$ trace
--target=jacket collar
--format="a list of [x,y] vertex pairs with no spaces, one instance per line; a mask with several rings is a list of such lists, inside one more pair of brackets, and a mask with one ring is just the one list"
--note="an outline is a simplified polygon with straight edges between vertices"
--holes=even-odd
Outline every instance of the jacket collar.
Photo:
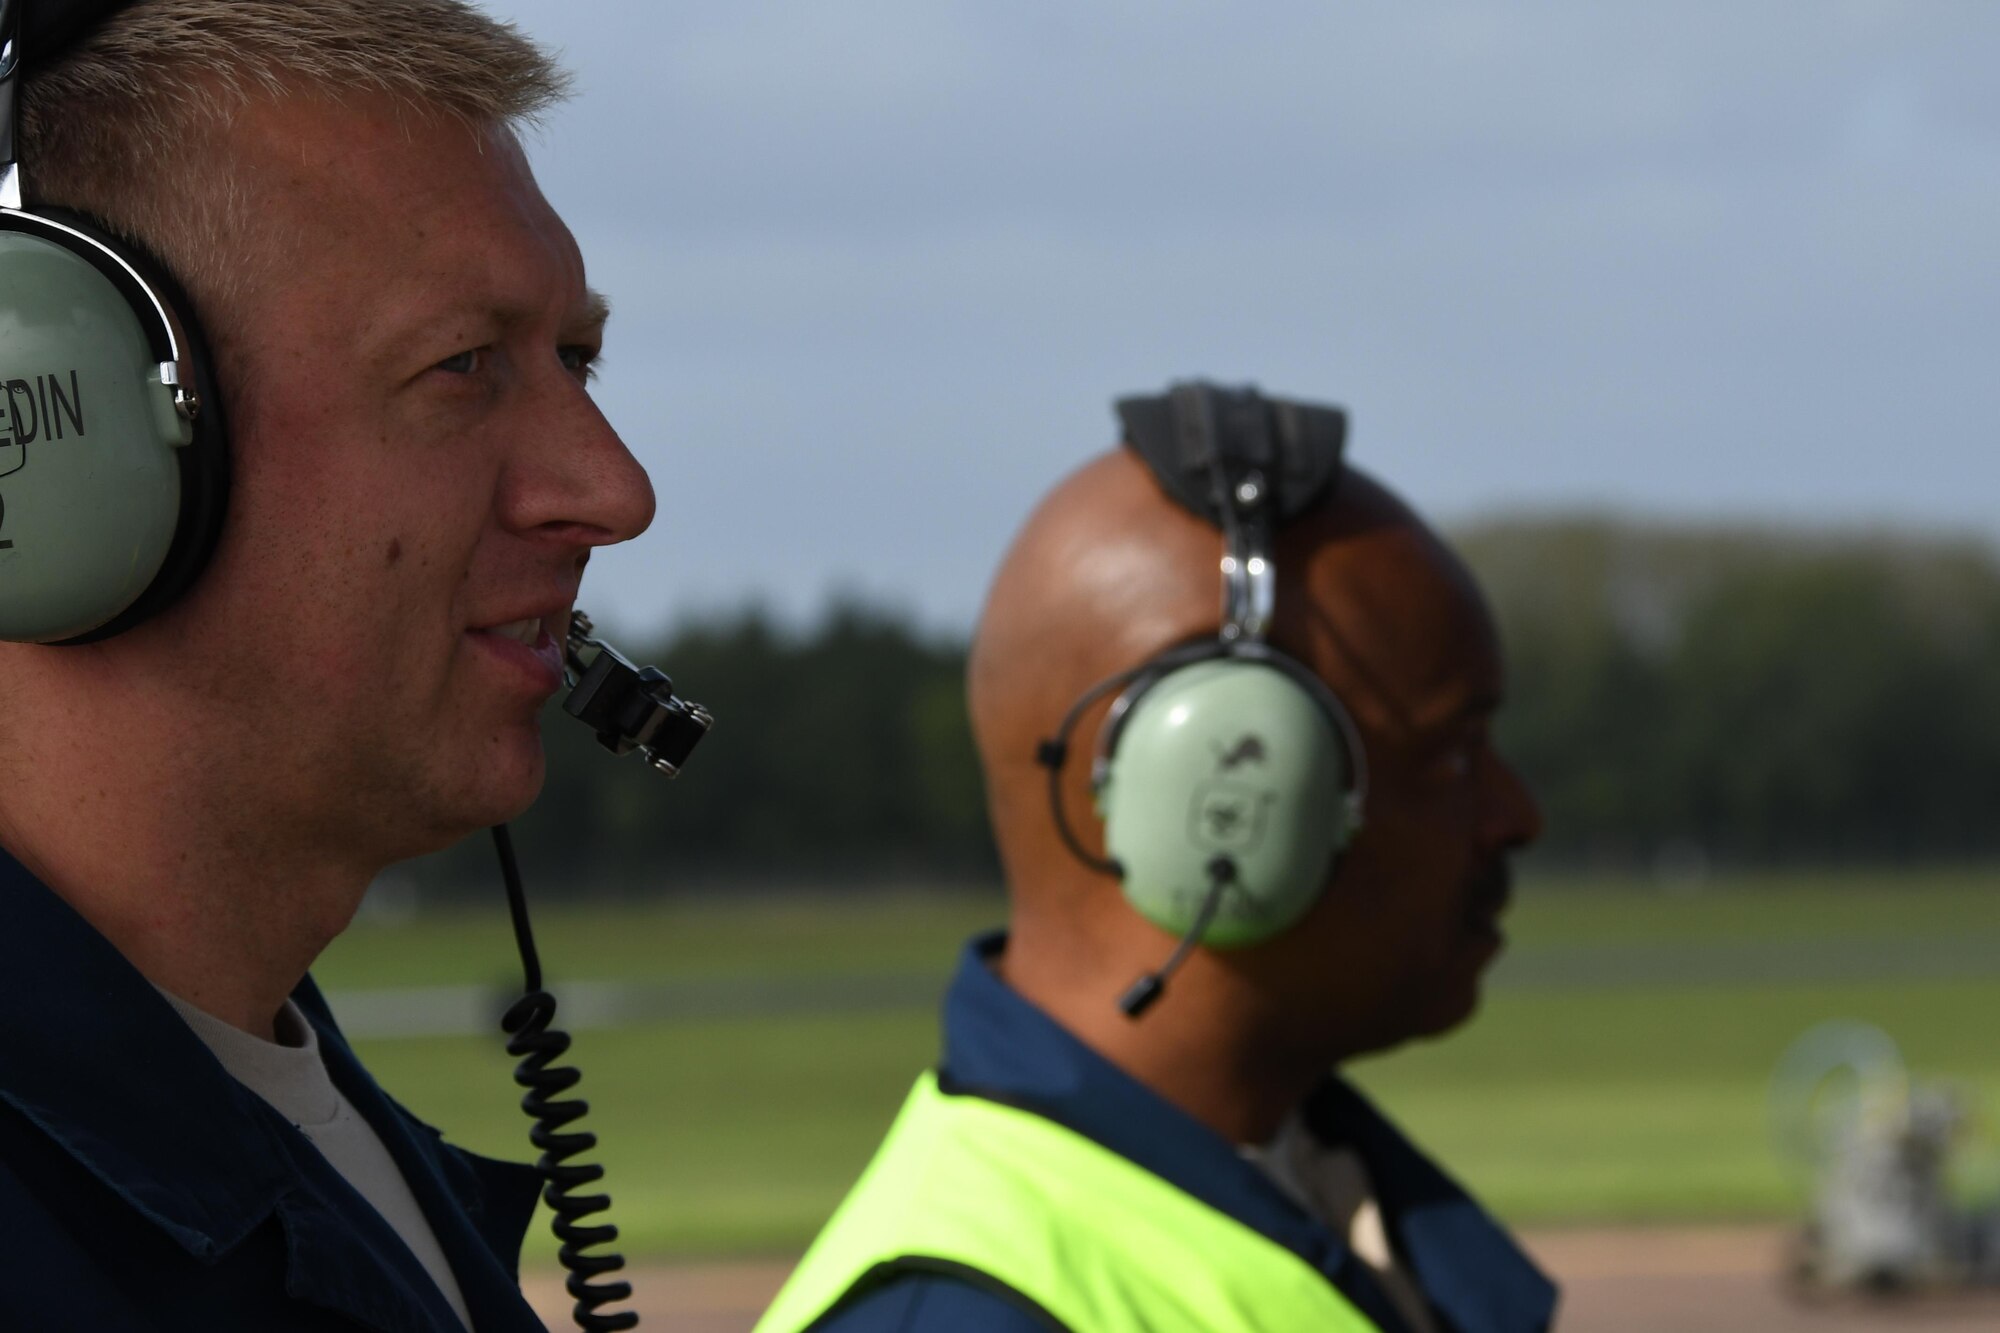
[[[234,1248],[275,1211],[282,1215],[289,1256],[288,1288],[301,1300],[348,1313],[369,1327],[415,1331],[458,1325],[432,1282],[379,1215],[267,1104],[231,1077],[149,982],[70,906],[0,849],[0,905],[9,927],[0,933],[0,1008],[8,1027],[0,1046],[0,1099],[8,1102],[112,1191],[196,1258],[211,1261]],[[540,1186],[534,1169],[445,1150],[436,1133],[397,1108],[355,1058],[309,978],[293,995],[316,1030],[332,1079],[380,1136],[430,1221],[479,1329],[502,1331],[541,1328],[517,1292],[514,1265]]]
[[[397,1105],[366,1071],[341,1034],[314,983],[308,977],[293,996],[315,1028],[332,1081],[376,1131],[412,1190],[457,1278],[475,1328],[483,1330],[540,1329],[518,1294],[518,1255],[544,1184],[542,1173],[529,1165],[494,1160],[445,1147],[441,1134]],[[524,1143],[529,1124],[522,1122]]]
[[0,1043],[0,1096],[112,1190],[194,1256],[211,1259],[233,1248],[272,1211],[287,1189],[293,1172],[260,1100],[230,1077],[167,1002],[102,935],[9,855],[0,849],[0,899],[9,925],[0,934],[0,1013],[6,1014],[7,1039]]
[[1558,1295],[1556,1287],[1485,1210],[1454,1180],[1422,1152],[1349,1083],[1332,1076],[1309,1097],[1303,1109],[1307,1127],[1321,1142],[1350,1144],[1366,1161],[1384,1221],[1432,1305],[1463,1333],[1508,1333],[1512,1330],[1544,1329],[1553,1321]]
[[[941,1087],[1022,1106],[1083,1134],[1291,1250],[1324,1273],[1384,1331],[1405,1327],[1365,1266],[1339,1237],[1307,1213],[1225,1139],[1118,1068],[1006,985],[990,965],[1005,948],[1005,933],[993,932],[970,940],[946,996]],[[1549,1327],[1556,1302],[1556,1289],[1484,1210],[1345,1081],[1332,1075],[1305,1105],[1307,1127],[1324,1141],[1351,1144],[1365,1159],[1383,1216],[1433,1305],[1459,1333],[1535,1333]]]

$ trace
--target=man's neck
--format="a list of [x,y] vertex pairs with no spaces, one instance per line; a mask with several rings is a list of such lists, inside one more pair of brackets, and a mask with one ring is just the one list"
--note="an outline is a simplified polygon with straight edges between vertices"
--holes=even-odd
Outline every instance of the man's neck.
[[997,967],[1006,983],[1104,1058],[1234,1144],[1266,1143],[1330,1066],[1314,1057],[1278,1051],[1258,1035],[1269,1026],[1256,1011],[1256,998],[1231,987],[1227,973],[1211,974],[1211,961],[1196,955],[1143,1016],[1130,1018],[1115,1003],[1130,981],[1153,964],[1135,957],[1128,965],[1115,960],[1116,945],[1100,940],[1087,947],[1069,926],[1053,930],[1046,939],[1031,923],[1018,921]]
[[1,760],[8,772],[32,776],[10,785],[0,806],[0,844],[100,932],[153,984],[239,1028],[267,1038],[278,1010],[321,950],[350,920],[375,870],[354,860],[352,849],[317,849],[286,837],[296,823],[258,803],[256,793],[230,789],[211,780],[187,751],[175,755],[176,773],[147,772],[143,751],[62,743],[44,748],[11,743]]

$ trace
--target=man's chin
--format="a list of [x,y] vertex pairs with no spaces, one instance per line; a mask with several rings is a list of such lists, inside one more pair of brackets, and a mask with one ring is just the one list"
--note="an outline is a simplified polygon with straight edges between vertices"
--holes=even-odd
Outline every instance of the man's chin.
[[1466,1025],[1475,1017],[1483,1002],[1483,992],[1475,982],[1466,991],[1461,999],[1449,1006],[1440,1009],[1425,1036],[1438,1037],[1451,1033]]
[[530,730],[523,735],[501,739],[482,759],[477,769],[461,775],[466,785],[452,803],[451,821],[458,829],[457,838],[518,818],[533,806],[546,781],[546,762],[538,731]]
[[531,762],[524,763],[518,770],[507,775],[496,775],[491,796],[490,817],[483,822],[488,826],[518,818],[529,810],[538,798],[545,784],[546,764],[538,743]]
[[1427,994],[1425,1001],[1416,1011],[1422,1016],[1412,1035],[1418,1038],[1436,1038],[1450,1033],[1465,1025],[1476,1015],[1483,998],[1480,975],[1484,967],[1450,978]]

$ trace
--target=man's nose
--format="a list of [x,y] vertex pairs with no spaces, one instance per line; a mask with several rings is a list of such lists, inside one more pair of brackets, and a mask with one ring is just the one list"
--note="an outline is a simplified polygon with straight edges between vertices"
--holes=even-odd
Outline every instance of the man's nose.
[[645,471],[581,385],[562,373],[544,398],[543,408],[516,422],[524,429],[508,463],[500,501],[503,522],[510,528],[591,548],[634,539],[650,525],[656,510],[654,490]]
[[1525,847],[1539,839],[1544,827],[1542,811],[1529,785],[1509,761],[1495,755],[1493,787],[1489,799],[1485,830],[1488,840],[1497,846],[1509,848]]

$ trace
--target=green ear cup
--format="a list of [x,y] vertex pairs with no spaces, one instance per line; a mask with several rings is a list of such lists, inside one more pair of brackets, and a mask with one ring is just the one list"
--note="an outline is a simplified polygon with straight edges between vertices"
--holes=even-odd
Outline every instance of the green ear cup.
[[1121,865],[1125,896],[1142,915],[1173,934],[1189,932],[1211,887],[1208,865],[1220,853],[1232,858],[1238,871],[1202,941],[1214,947],[1242,946],[1269,938],[1299,920],[1323,888],[1336,854],[1354,831],[1357,815],[1349,794],[1356,780],[1345,739],[1324,703],[1286,672],[1263,662],[1219,657],[1174,669],[1137,697],[1120,721],[1099,778],[1098,799],[1108,853]]
[[[35,642],[67,640],[107,625],[142,597],[166,562],[183,510],[181,450],[193,441],[193,429],[175,408],[173,389],[162,382],[159,337],[142,323],[131,296],[80,250],[26,230],[0,230],[0,640]],[[24,227],[37,221],[16,216],[9,221]]]

